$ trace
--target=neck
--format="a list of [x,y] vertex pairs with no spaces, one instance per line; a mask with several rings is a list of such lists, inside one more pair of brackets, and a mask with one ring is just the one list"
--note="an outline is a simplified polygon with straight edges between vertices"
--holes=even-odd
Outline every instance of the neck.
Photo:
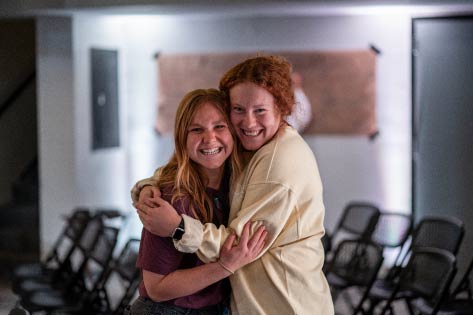
[[223,166],[218,169],[205,169],[203,170],[206,175],[208,179],[207,187],[218,190],[220,186],[224,171],[224,167]]

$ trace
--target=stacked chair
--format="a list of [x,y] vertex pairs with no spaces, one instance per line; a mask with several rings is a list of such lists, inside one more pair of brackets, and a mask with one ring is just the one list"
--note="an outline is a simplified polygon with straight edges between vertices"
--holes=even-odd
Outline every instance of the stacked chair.
[[[38,313],[55,314],[122,314],[125,307],[132,299],[138,287],[140,280],[139,270],[135,267],[139,246],[139,239],[130,239],[115,258],[114,254],[120,228],[110,222],[120,220],[124,218],[118,211],[103,209],[93,212],[86,209],[76,209],[66,221],[65,227],[51,253],[44,262],[19,266],[13,271],[12,288],[19,297],[18,307],[12,310],[12,314],[23,312],[30,314]],[[110,290],[113,282],[113,291]]]
[[61,274],[70,270],[70,256],[81,238],[86,227],[91,217],[90,211],[84,208],[74,209],[72,216],[66,218],[66,223],[63,229],[55,243],[50,253],[47,255],[45,260],[34,263],[23,264],[16,267],[12,273],[12,290],[17,293],[23,282],[29,279],[35,278],[48,278],[52,279],[56,277],[60,277]]
[[392,302],[396,299],[401,298],[405,299],[410,313],[414,314],[414,309],[411,303],[412,300],[421,301],[431,307],[429,314],[436,314],[440,306],[443,297],[455,274],[456,258],[450,251],[438,248],[426,247],[422,248],[417,248],[412,254],[406,266],[400,274],[399,279],[393,288],[380,314],[385,315],[388,311],[393,314]]
[[322,239],[325,250],[327,253],[325,261],[326,265],[331,257],[329,249],[335,248],[338,242],[344,239],[352,239],[369,240],[376,226],[380,213],[380,211],[377,206],[367,202],[350,202],[344,209],[341,217],[332,233],[326,233]]
[[[414,252],[428,248],[440,249],[451,253],[455,258],[464,235],[464,227],[462,222],[456,218],[452,217],[437,217],[429,216],[421,219],[415,227],[410,237],[409,241],[405,243],[403,247],[399,252],[394,264],[384,277],[377,279],[374,283],[365,299],[361,303],[368,303],[368,308],[360,310],[364,314],[374,314],[375,308],[383,301],[387,306],[386,310],[393,314],[392,301],[401,299],[405,301],[408,308],[412,312],[410,301],[418,296],[418,292],[411,290],[399,290],[393,295],[404,273],[408,272],[406,268],[410,261]],[[424,269],[433,274],[437,271],[433,268],[423,266]]]
[[[404,315],[398,302],[403,302],[409,315],[473,315],[473,256],[467,268],[454,289],[451,288],[457,269],[457,254],[465,232],[463,222],[455,217],[447,216],[424,216],[414,225],[410,215],[391,212],[380,212],[375,205],[364,202],[351,202],[345,208],[333,234],[327,236],[323,239],[326,255],[324,269],[335,303],[341,295],[354,315],[391,314]],[[381,268],[387,251],[395,255],[394,262],[387,268]],[[350,294],[346,294],[352,287],[357,289]]]
[[430,301],[422,297],[413,300],[412,305],[417,312],[424,315],[426,314],[449,315],[473,315],[473,254],[466,271],[461,278],[455,289],[449,294],[442,297],[441,302],[437,304],[436,301]]
[[362,303],[366,298],[372,285],[375,280],[383,261],[383,250],[381,246],[371,241],[363,240],[343,240],[337,247],[335,252],[325,272],[330,286],[333,300],[336,301],[340,293],[345,292],[346,289],[356,287],[364,289],[360,301],[356,305],[352,300],[349,295],[346,296],[350,306],[356,313],[362,308]]
[[[364,202],[351,202],[344,209],[342,216],[332,234],[326,234],[322,240],[326,253],[327,251],[324,267],[328,283],[329,283],[334,301],[347,289],[354,287],[360,287],[369,288],[375,279],[383,260],[382,251],[381,247],[371,241],[371,236],[374,231],[380,215],[379,208],[370,203]],[[357,309],[362,306],[356,306],[354,302],[350,300],[350,307]],[[328,250],[335,248],[333,253]]]

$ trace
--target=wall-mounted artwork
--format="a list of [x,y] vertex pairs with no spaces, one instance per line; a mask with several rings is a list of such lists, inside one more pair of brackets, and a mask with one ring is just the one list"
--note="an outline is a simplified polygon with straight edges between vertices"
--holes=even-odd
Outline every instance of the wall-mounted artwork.
[[[284,55],[293,65],[295,87],[300,86],[296,91],[296,100],[299,104],[299,110],[303,107],[303,103],[310,108],[300,115],[306,120],[301,132],[307,134],[371,135],[377,131],[376,121],[375,98],[376,51],[371,49],[351,51],[276,52],[266,52],[270,54]],[[226,70],[247,58],[256,56],[256,53],[200,54],[168,54],[162,53],[157,56],[158,78],[158,112],[156,124],[156,130],[160,133],[172,133],[176,108],[182,98],[188,91],[198,88],[218,88],[219,80]]]

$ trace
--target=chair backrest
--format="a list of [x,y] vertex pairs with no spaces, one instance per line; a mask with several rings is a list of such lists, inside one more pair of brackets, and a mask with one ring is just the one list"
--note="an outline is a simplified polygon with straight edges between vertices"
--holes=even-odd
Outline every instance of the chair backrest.
[[384,247],[388,247],[393,248],[399,247],[403,245],[409,236],[412,231],[412,217],[406,214],[390,212],[382,212],[379,218],[372,236],[373,241],[379,244]]
[[412,244],[412,248],[414,249],[418,247],[430,247],[444,249],[454,254],[455,255],[458,251],[460,245],[464,235],[464,225],[462,221],[455,217],[449,216],[428,216],[420,220],[413,233]]
[[[92,270],[96,267],[87,265],[94,261],[99,266],[99,270],[103,269],[101,265],[107,259],[103,257],[112,256],[119,230],[115,228],[105,227],[100,216],[94,216],[89,222],[85,230],[79,243],[70,254],[68,268],[61,271],[60,277],[63,281],[65,289],[69,294],[72,291],[83,291],[87,287],[95,286],[95,281],[88,278],[88,268]],[[92,271],[96,274],[100,274],[98,271]],[[89,284],[90,281],[94,284]]]
[[91,218],[90,211],[85,208],[75,208],[71,216],[65,218],[65,224],[63,229],[55,243],[50,253],[47,257],[45,261],[48,265],[51,264],[56,264],[56,266],[60,266],[78,243],[81,238],[86,227]]
[[100,285],[107,273],[108,268],[109,268],[113,258],[113,253],[117,242],[119,230],[114,227],[103,226],[99,234],[96,242],[89,254],[85,259],[80,268],[79,273],[79,282],[75,284],[84,290],[88,290],[91,294],[99,289]]
[[343,240],[337,247],[333,257],[327,269],[326,274],[333,273],[344,280],[348,284],[351,286],[359,286],[366,287],[371,286],[381,266],[383,259],[383,249],[380,245],[370,241],[360,240]]
[[109,266],[103,281],[100,285],[94,300],[94,310],[109,314],[123,314],[124,309],[131,301],[138,287],[141,280],[140,271],[136,266],[136,262],[138,255],[140,243],[140,239],[129,239],[120,253]]
[[377,223],[380,213],[379,208],[370,203],[364,202],[350,202],[345,208],[337,226],[331,236],[333,241],[338,236],[336,235],[344,232],[351,234],[351,238],[355,237],[358,238],[368,240],[371,236]]
[[456,255],[464,234],[464,226],[461,220],[450,216],[428,216],[421,219],[415,227],[412,233],[410,243],[404,247],[408,248],[400,252],[393,266],[386,277],[387,280],[392,280],[396,279],[403,267],[407,262],[413,251],[417,250],[419,248],[428,247],[442,249]]
[[456,258],[450,251],[438,248],[419,248],[414,249],[407,265],[403,270],[399,278],[399,282],[393,292],[387,304],[389,305],[400,291],[409,291],[416,298],[420,298],[424,300],[433,307],[435,313],[439,306],[452,280],[456,270]]

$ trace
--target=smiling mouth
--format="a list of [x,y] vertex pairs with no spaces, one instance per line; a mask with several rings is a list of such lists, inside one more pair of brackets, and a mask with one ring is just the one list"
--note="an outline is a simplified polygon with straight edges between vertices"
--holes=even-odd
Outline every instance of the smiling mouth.
[[221,152],[222,151],[222,147],[218,147],[218,148],[207,149],[203,149],[199,151],[204,155],[208,156],[217,154]]
[[243,134],[246,136],[251,137],[255,137],[259,135],[261,131],[262,130],[251,130],[253,131],[245,130],[241,129]]

